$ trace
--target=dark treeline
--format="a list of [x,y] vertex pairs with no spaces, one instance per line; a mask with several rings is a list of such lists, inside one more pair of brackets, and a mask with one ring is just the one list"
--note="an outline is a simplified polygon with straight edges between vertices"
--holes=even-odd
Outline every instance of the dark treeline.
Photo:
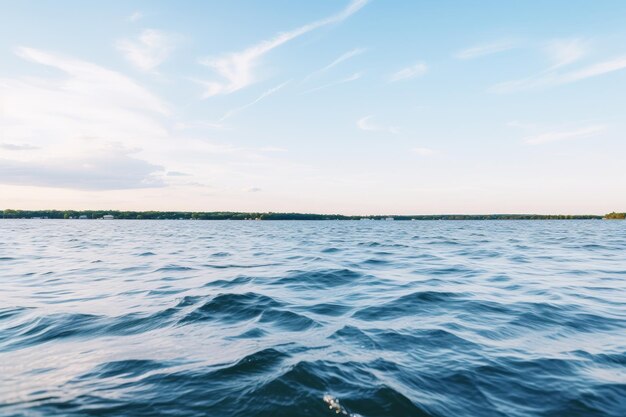
[[[362,219],[381,220],[389,219],[400,220],[539,220],[602,219],[604,216],[592,215],[551,215],[517,214],[465,215],[390,215],[356,216],[294,213],[276,213],[270,212],[266,213],[248,212],[193,212],[171,211],[128,211],[106,210],[17,210],[7,209],[0,212],[3,218],[38,218],[61,219],[99,219],[106,215],[112,216],[116,219],[141,220],[272,220],[358,220]],[[612,213],[605,216],[605,218],[624,218],[624,213]]]
[[610,213],[605,215],[604,218],[613,220],[614,219],[622,219],[620,220],[626,219],[626,213],[620,213],[612,212]]

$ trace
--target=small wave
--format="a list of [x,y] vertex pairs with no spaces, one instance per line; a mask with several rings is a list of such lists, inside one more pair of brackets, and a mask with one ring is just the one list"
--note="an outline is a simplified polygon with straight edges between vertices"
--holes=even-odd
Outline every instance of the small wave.
[[370,258],[362,262],[362,264],[369,265],[387,265],[393,262],[387,260],[374,258]]
[[221,269],[235,269],[240,268],[244,269],[249,268],[257,268],[268,267],[278,265],[276,264],[222,264],[203,264],[202,266],[206,268]]
[[146,294],[149,297],[162,297],[166,295],[168,295],[177,294],[185,291],[185,289],[173,289],[164,288],[160,289],[157,289],[148,291]]
[[254,328],[246,331],[236,336],[231,337],[231,339],[252,339],[256,340],[260,339],[264,337],[269,333],[259,328]]
[[593,354],[582,350],[578,350],[571,353],[588,360],[594,363],[605,364],[611,366],[619,366],[626,367],[626,351],[619,353],[601,353]]
[[276,367],[289,357],[289,355],[274,348],[268,348],[256,352],[246,356],[234,363],[220,368],[213,373],[216,376],[222,376],[226,377],[231,376],[248,376],[256,374],[261,374]]
[[329,247],[331,248],[326,248],[320,251],[323,253],[336,253],[341,252],[341,249],[334,247]]
[[23,313],[30,310],[32,310],[26,307],[7,307],[5,308],[0,308],[0,321],[9,319],[22,314]]
[[570,306],[564,305],[560,306],[547,303],[518,303],[508,306],[511,312],[517,312],[516,317],[509,323],[514,326],[519,326],[537,329],[543,329],[550,328],[554,329],[563,328],[568,328],[575,331],[591,333],[601,330],[617,330],[626,326],[626,319],[621,319],[587,313],[576,306]]
[[194,268],[185,266],[177,265],[166,265],[166,266],[159,268],[155,271],[153,272],[171,272],[190,271],[196,269]]
[[382,246],[382,244],[378,242],[373,241],[371,242],[362,242],[358,243],[358,246],[374,247],[378,247]]
[[259,317],[266,310],[283,306],[283,304],[276,301],[272,298],[261,294],[250,292],[242,294],[227,293],[218,295],[205,303],[190,313],[180,320],[180,324],[189,324],[203,321],[216,320],[226,323],[235,323],[250,320]]
[[306,271],[291,271],[290,275],[279,279],[272,282],[273,285],[309,288],[324,288],[341,286],[345,285],[354,284],[359,280],[365,277],[364,275],[350,269],[332,269],[328,270]]
[[262,312],[259,322],[262,323],[271,323],[278,328],[290,331],[303,331],[319,326],[317,322],[307,317],[288,310],[276,309],[270,309]]
[[21,349],[35,345],[72,338],[87,338],[105,336],[139,334],[165,326],[169,324],[169,319],[177,312],[177,308],[171,308],[152,314],[132,313],[116,317],[79,313],[58,313],[30,318],[5,329],[0,335],[0,348],[4,347],[7,351]]
[[172,364],[169,364],[151,360],[131,359],[127,360],[123,360],[110,362],[106,362],[97,366],[95,369],[80,376],[78,379],[87,380],[109,378],[135,378],[152,371],[164,369]]
[[364,348],[372,349],[376,349],[380,347],[372,338],[360,329],[354,326],[347,325],[338,330],[332,334],[329,338],[335,340],[355,345]]
[[425,352],[431,351],[441,346],[460,352],[471,352],[481,347],[479,345],[444,329],[425,329],[414,331],[408,333],[400,331],[375,329],[368,332],[375,344],[384,350],[403,352],[408,354],[415,353],[419,356]]
[[303,310],[316,314],[335,317],[343,315],[349,311],[351,307],[342,304],[336,303],[322,303],[309,306],[303,307]]
[[224,280],[222,279],[209,282],[203,285],[206,287],[211,287],[230,288],[235,287],[253,282],[256,278],[249,276],[239,276],[231,280]]
[[366,321],[389,319],[414,315],[425,308],[439,307],[450,301],[458,300],[461,296],[461,294],[449,292],[425,291],[418,291],[398,298],[378,306],[367,307],[357,311],[353,316]]

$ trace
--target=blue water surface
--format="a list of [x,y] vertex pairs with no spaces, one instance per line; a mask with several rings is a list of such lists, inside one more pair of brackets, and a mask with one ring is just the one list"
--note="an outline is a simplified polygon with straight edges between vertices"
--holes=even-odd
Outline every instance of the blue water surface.
[[295,416],[520,416],[626,416],[626,221],[342,221],[144,221],[0,220],[0,416]]

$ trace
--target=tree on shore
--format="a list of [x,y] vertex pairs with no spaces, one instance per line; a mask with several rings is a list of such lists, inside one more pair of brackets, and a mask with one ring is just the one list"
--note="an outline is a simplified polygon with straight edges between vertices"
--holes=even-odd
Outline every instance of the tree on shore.
[[[270,212],[266,213],[252,212],[196,212],[162,211],[140,211],[93,210],[22,210],[5,209],[0,211],[1,218],[38,218],[61,219],[77,219],[83,216],[89,219],[96,219],[101,218],[105,215],[112,215],[115,219],[128,220],[229,220],[358,220],[362,219],[377,220],[391,219],[401,221],[413,220],[426,221],[449,220],[581,220],[602,219],[600,215],[549,215],[527,214],[497,214],[475,215],[454,214],[440,215],[385,215],[353,216],[334,214],[288,213],[280,213]],[[609,219],[625,219],[625,213],[610,213],[603,217]]]

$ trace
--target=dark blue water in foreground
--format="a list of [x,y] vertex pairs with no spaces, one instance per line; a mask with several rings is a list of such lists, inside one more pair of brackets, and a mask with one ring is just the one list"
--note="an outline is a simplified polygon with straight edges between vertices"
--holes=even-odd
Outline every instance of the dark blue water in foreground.
[[626,221],[253,222],[0,220],[0,416],[334,416],[558,416],[626,416]]

